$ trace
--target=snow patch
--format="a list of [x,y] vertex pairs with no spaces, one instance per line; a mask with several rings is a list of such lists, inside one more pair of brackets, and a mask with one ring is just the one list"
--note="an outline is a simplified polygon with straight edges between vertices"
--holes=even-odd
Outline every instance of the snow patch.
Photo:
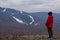
[[12,16],[14,16],[14,13],[12,13]]
[[40,25],[40,23],[35,23],[37,24],[33,24],[36,26]]
[[11,16],[18,22],[23,24],[27,24],[25,23],[21,20],[15,17],[15,16]]
[[40,25],[40,23],[38,22],[38,23],[33,24],[36,26]]
[[34,18],[30,15],[27,15],[33,20],[28,24],[32,24],[34,22]]
[[20,11],[21,14],[24,12]]
[[37,26],[39,24],[37,23],[34,25]]
[[6,12],[6,8],[2,11],[5,12]]

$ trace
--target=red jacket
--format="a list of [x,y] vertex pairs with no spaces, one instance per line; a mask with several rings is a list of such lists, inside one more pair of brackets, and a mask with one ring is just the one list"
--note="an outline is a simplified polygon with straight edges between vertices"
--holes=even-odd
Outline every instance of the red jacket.
[[53,16],[48,16],[46,23],[47,28],[52,28],[53,26]]

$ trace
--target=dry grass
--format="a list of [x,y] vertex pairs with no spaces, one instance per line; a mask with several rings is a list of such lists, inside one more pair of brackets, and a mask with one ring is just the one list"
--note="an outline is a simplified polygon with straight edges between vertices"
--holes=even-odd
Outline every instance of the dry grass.
[[[26,35],[22,36],[18,35],[0,35],[0,40],[48,40],[47,36],[48,38],[48,35]],[[60,40],[60,36],[55,35],[53,39],[54,40]]]

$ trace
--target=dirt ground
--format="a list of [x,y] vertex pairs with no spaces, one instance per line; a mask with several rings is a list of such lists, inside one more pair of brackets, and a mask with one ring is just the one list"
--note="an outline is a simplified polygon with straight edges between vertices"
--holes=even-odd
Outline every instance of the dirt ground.
[[0,40],[60,40],[60,36],[58,35],[53,35],[55,36],[51,39],[48,39],[48,35],[26,35],[22,36],[18,35],[0,35]]

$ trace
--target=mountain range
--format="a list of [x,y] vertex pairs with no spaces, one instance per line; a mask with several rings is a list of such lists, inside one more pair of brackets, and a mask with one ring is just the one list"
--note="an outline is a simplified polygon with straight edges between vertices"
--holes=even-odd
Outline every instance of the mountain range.
[[[36,12],[30,13],[23,11],[21,11],[9,8],[4,8],[0,7],[0,34],[19,34],[23,35],[26,34],[26,35],[30,34],[28,35],[33,34],[47,34],[46,29],[45,22],[47,18],[48,14],[47,16],[48,12]],[[60,22],[60,14],[58,13],[53,13],[54,19],[54,25],[53,29],[55,34],[60,34],[60,24],[59,26]]]

